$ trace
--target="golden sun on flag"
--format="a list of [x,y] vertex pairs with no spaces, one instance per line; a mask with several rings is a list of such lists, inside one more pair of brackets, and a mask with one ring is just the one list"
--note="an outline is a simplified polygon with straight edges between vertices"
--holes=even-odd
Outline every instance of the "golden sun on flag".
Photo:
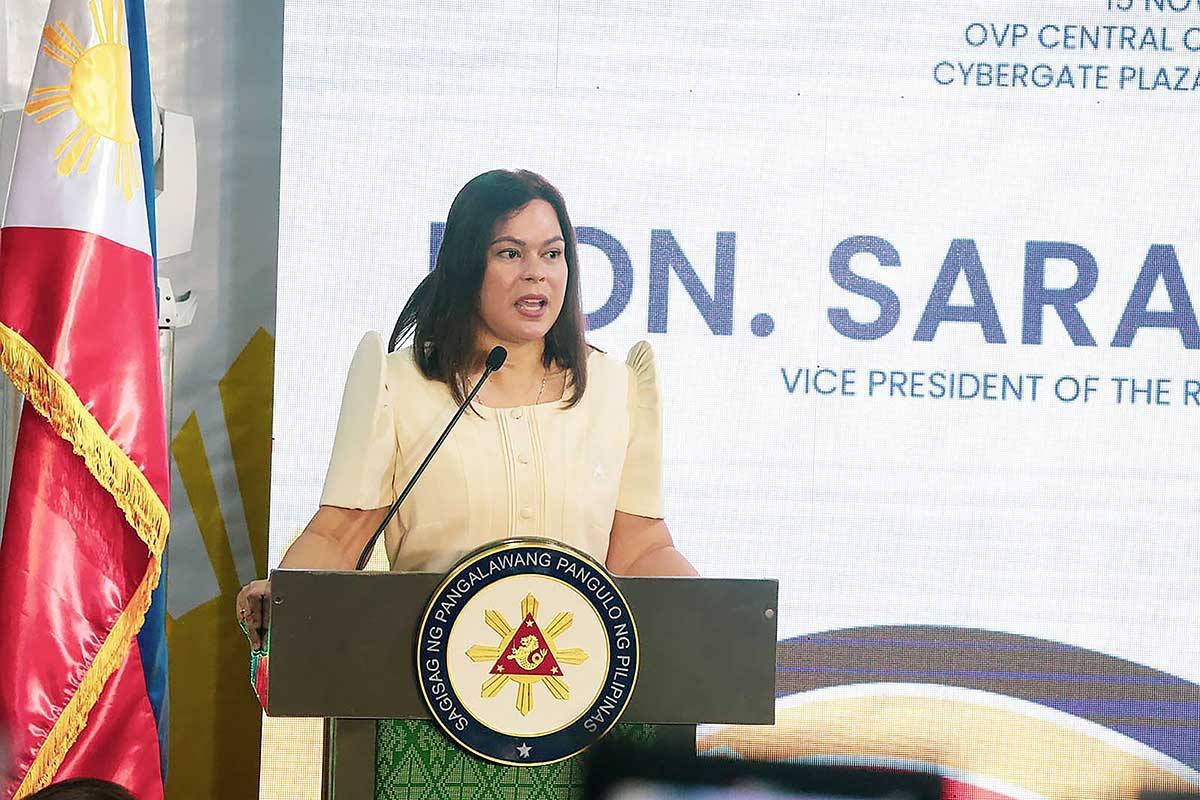
[[72,109],[79,123],[59,144],[54,152],[58,175],[86,174],[100,138],[114,142],[117,155],[114,171],[114,184],[119,186],[125,201],[131,201],[135,187],[141,187],[140,170],[135,157],[137,138],[131,100],[130,52],[125,41],[124,3],[119,0],[90,0],[89,8],[99,43],[86,49],[63,20],[45,27],[41,50],[44,55],[68,68],[70,72],[67,84],[43,86],[33,89],[24,110],[38,124]]

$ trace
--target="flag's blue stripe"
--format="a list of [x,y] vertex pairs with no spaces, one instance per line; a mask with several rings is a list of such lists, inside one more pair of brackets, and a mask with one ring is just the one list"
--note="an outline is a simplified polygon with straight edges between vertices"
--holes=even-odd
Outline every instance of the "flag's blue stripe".
[[131,55],[131,94],[136,127],[139,138],[144,191],[149,227],[151,251],[154,263],[155,287],[157,291],[157,254],[154,183],[152,101],[145,16],[143,0],[125,0],[129,47]]
[[[131,97],[136,127],[140,143],[143,184],[149,229],[154,281],[153,288],[157,299],[157,251],[155,214],[152,105],[145,14],[143,0],[125,0],[129,47],[131,56]],[[161,580],[152,597],[152,602],[138,637],[138,641],[149,700],[155,716],[160,747],[161,766],[164,783],[166,775],[168,716],[167,669],[168,665],[165,626],[165,580]]]
[[157,727],[163,778],[165,782],[168,738],[167,646],[165,631],[165,568],[164,578],[152,595],[152,601],[142,629],[137,636],[149,699],[154,714]]

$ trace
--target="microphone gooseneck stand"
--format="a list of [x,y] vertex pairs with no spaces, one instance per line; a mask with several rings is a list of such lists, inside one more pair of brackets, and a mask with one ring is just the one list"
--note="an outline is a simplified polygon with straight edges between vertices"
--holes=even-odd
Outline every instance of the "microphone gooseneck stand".
[[489,352],[485,364],[485,369],[479,380],[460,406],[426,456],[395,501],[390,506],[388,512],[361,552],[354,570],[362,570],[369,559],[372,549],[414,486],[459,419],[491,374],[502,366],[507,356],[507,351],[502,346],[496,346]]

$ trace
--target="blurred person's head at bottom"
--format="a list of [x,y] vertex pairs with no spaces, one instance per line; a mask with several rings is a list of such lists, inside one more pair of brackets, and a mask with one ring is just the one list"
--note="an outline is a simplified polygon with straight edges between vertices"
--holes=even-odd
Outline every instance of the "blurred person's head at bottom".
[[26,800],[138,800],[132,793],[120,785],[104,780],[89,778],[75,779],[53,784],[27,797]]

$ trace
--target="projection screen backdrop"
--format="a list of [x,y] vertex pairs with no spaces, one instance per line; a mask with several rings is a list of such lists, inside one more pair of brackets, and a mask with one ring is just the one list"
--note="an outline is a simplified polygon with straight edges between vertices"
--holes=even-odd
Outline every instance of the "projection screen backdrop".
[[287,3],[271,563],[316,509],[348,361],[363,331],[389,332],[404,299],[431,265],[449,201],[468,178],[493,167],[534,169],[562,189],[579,233],[590,342],[621,357],[640,338],[653,343],[664,384],[666,518],[679,546],[705,575],[780,578],[780,722],[774,729],[703,729],[701,750],[782,758],[934,765],[980,797],[1106,796],[1144,786],[1200,789],[1200,538],[1196,534],[1200,390],[1200,336],[1194,302],[1200,279],[1194,188],[1200,178],[1200,3],[1115,0],[1064,2],[671,2],[331,3],[291,0]]

